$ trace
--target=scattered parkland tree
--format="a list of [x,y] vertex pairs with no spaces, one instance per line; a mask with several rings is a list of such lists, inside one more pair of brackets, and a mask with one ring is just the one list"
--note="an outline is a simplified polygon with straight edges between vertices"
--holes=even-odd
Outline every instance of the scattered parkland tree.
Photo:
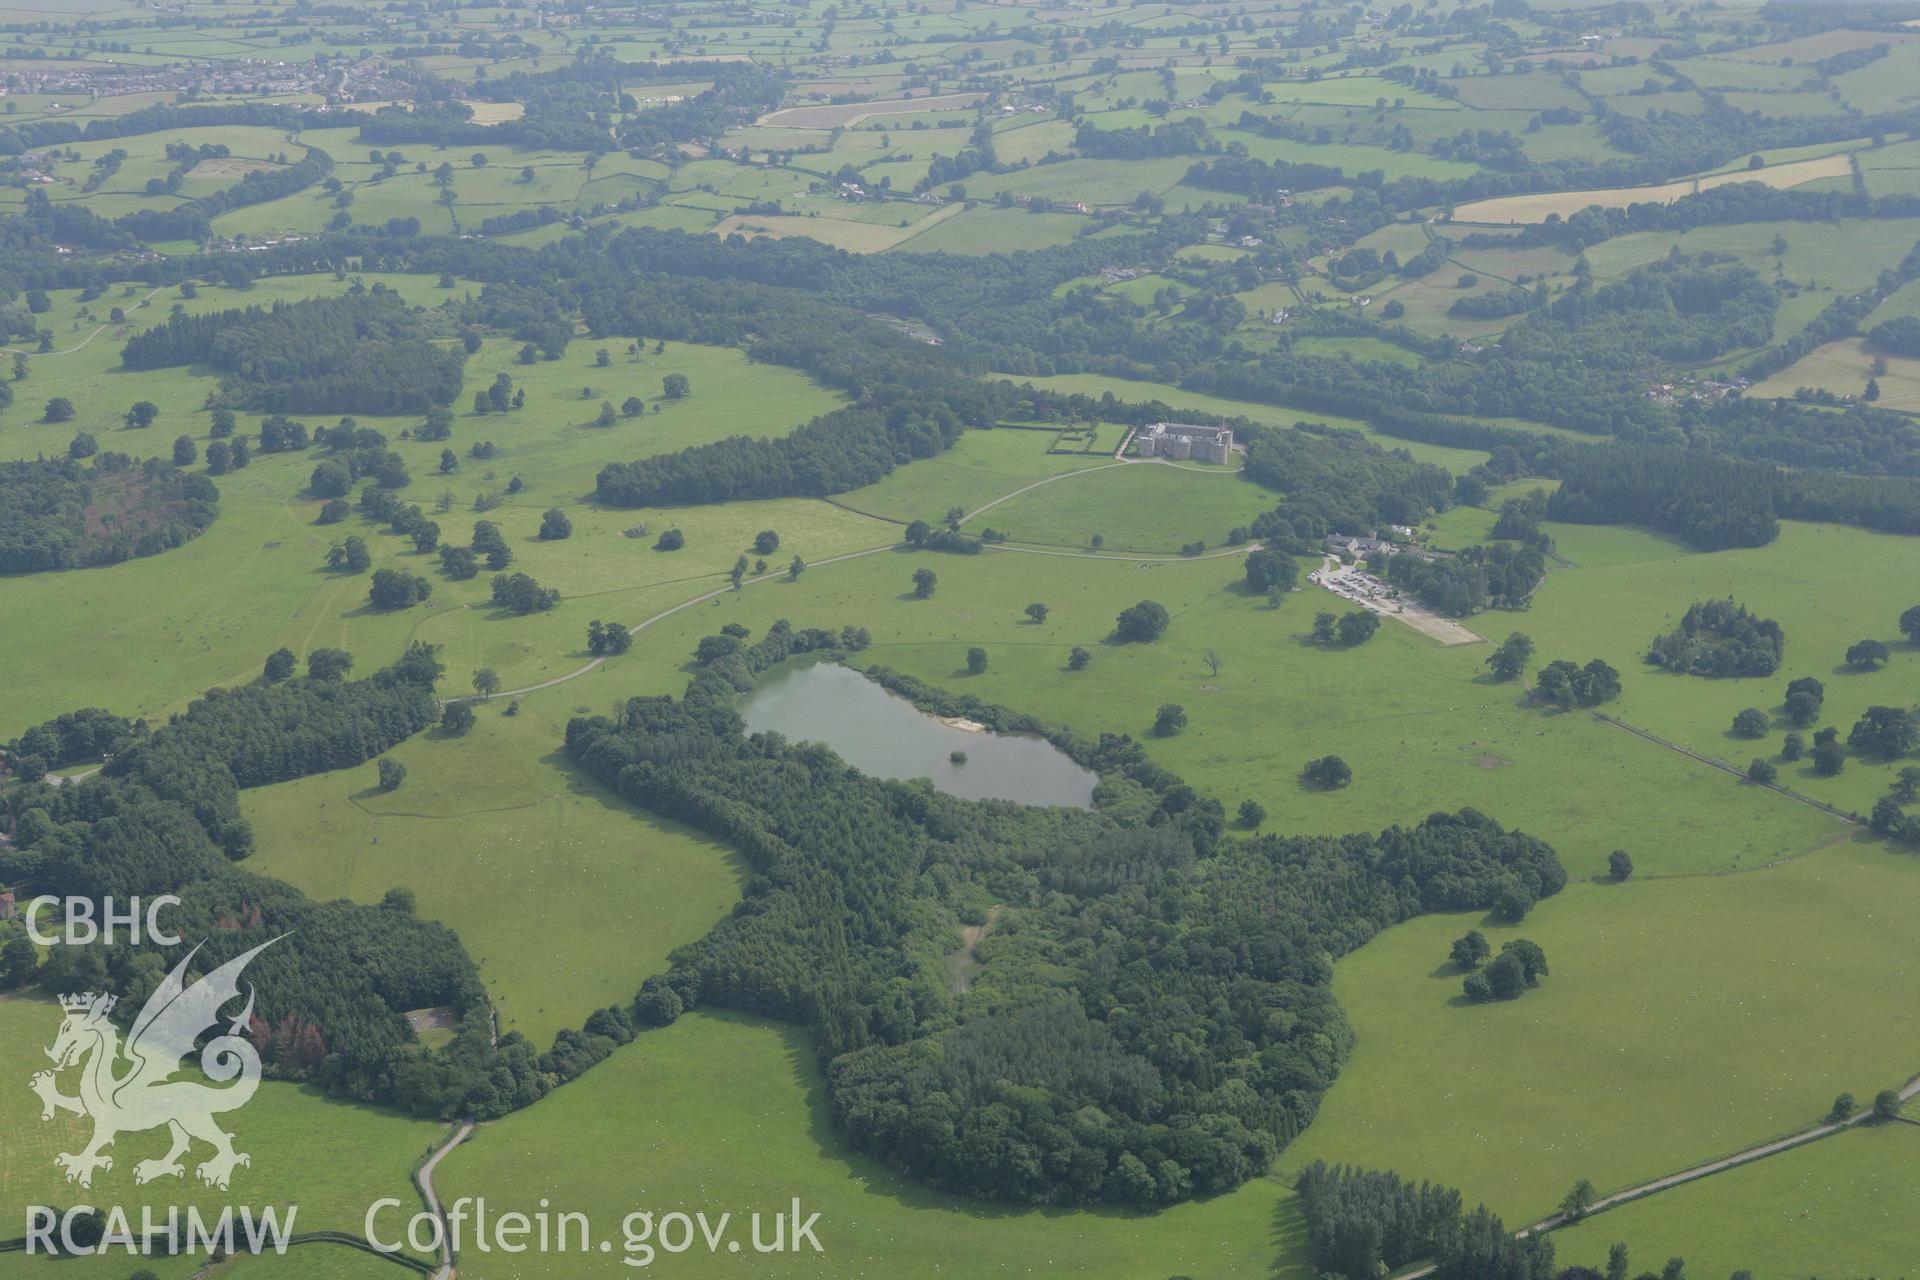
[[1746,708],[1736,714],[1732,722],[1732,731],[1737,737],[1753,739],[1765,736],[1769,726],[1768,718],[1765,713],[1756,708]]
[[796,554],[791,560],[788,571],[788,581],[797,581],[807,567],[802,557]]
[[1265,821],[1266,812],[1263,806],[1253,799],[1247,799],[1242,802],[1238,810],[1238,821],[1242,828],[1249,829],[1257,828]]
[[570,537],[573,530],[571,520],[564,511],[558,508],[550,508],[543,514],[538,537],[543,540],[562,540]]
[[468,702],[450,702],[444,708],[441,715],[441,728],[448,734],[454,736],[465,736],[474,726],[477,716]]
[[1513,955],[1520,961],[1526,985],[1536,986],[1539,978],[1548,975],[1549,971],[1544,951],[1536,944],[1524,938],[1515,938],[1504,943],[1501,949],[1501,955]]
[[98,451],[98,446],[96,438],[88,432],[78,432],[68,447],[68,454],[70,458],[77,460],[96,455]]
[[1530,662],[1534,651],[1534,644],[1530,637],[1523,633],[1513,631],[1486,660],[1485,664],[1497,679],[1510,680],[1518,678],[1523,674]]
[[590,622],[588,633],[588,650],[594,656],[612,656],[627,652],[632,646],[632,637],[625,626],[617,623],[605,624],[598,620]]
[[1597,1197],[1597,1192],[1591,1181],[1583,1178],[1578,1181],[1563,1198],[1560,1204],[1560,1213],[1570,1221],[1579,1221],[1587,1215]]
[[515,615],[524,616],[532,613],[549,611],[558,605],[560,594],[558,589],[542,588],[535,579],[524,573],[517,573],[496,575],[491,584],[491,596],[493,603],[507,609]]
[[1188,726],[1188,716],[1180,704],[1166,703],[1157,710],[1152,732],[1159,737],[1169,737],[1176,736]]
[[1025,616],[1036,625],[1044,624],[1049,614],[1048,606],[1038,602],[1027,605],[1024,611]]
[[469,580],[478,575],[479,561],[472,548],[452,545],[443,545],[438,548],[442,571],[450,578],[458,581]]
[[327,553],[326,562],[329,569],[340,572],[353,573],[365,572],[371,565],[371,555],[367,543],[357,535],[350,535],[341,543],[333,544]]
[[1845,750],[1837,741],[1837,729],[1825,728],[1816,733],[1811,758],[1817,776],[1834,776],[1841,772],[1845,763]]
[[666,375],[663,379],[663,393],[666,399],[675,400],[684,398],[690,394],[690,384],[688,379],[684,374],[675,373]]
[[407,769],[403,764],[383,755],[377,762],[378,786],[382,792],[392,792],[400,786],[407,775]]
[[912,578],[914,599],[928,599],[934,593],[937,583],[937,576],[935,572],[926,568],[915,569]]
[[499,676],[490,668],[481,668],[475,672],[472,678],[472,687],[484,699],[489,699],[502,688],[502,683]]
[[1857,670],[1874,670],[1890,658],[1890,647],[1882,641],[1871,639],[1864,639],[1848,647],[1845,656],[1846,665]]
[[753,548],[756,555],[763,556],[769,556],[775,553],[780,545],[780,536],[776,531],[770,529],[760,531],[754,539]]
[[1340,789],[1350,784],[1353,775],[1350,766],[1341,758],[1334,754],[1310,760],[1303,769],[1302,776],[1305,782],[1316,789],[1325,790]]
[[1495,956],[1481,972],[1470,974],[1463,984],[1464,993],[1475,1002],[1484,1002],[1490,999],[1507,1000],[1516,998],[1548,972],[1544,954],[1536,944],[1524,939],[1514,939],[1504,945],[1499,955]]
[[1379,616],[1369,610],[1358,610],[1341,615],[1336,627],[1338,642],[1341,647],[1354,647],[1370,639],[1378,632],[1380,624]]
[[159,413],[158,406],[149,401],[141,400],[134,403],[125,416],[125,425],[131,429],[144,429],[150,427],[157,418]]
[[1624,850],[1616,849],[1608,855],[1608,869],[1610,878],[1617,882],[1624,881],[1631,876],[1634,866],[1631,856]]
[[320,648],[309,653],[307,663],[309,677],[316,680],[342,680],[352,670],[353,658],[351,654],[343,650],[332,648]]
[[1124,610],[1118,615],[1112,638],[1122,642],[1152,642],[1166,632],[1171,617],[1163,606],[1151,600],[1143,600]]
[[1545,700],[1563,709],[1597,706],[1618,696],[1621,689],[1619,673],[1603,660],[1595,658],[1582,668],[1567,660],[1555,660],[1541,670],[1536,680],[1536,693]]
[[1337,617],[1329,611],[1318,611],[1315,616],[1310,635],[1314,643],[1326,646],[1332,645],[1335,641]]
[[353,483],[353,477],[347,466],[338,461],[328,460],[320,463],[313,469],[309,481],[309,490],[315,496],[323,498],[341,497],[348,493]]
[[42,421],[51,424],[57,424],[70,420],[74,415],[74,406],[68,398],[55,396],[49,399],[44,406]]
[[655,550],[666,551],[676,551],[682,549],[685,544],[684,534],[677,527],[664,530],[659,536],[655,545]]
[[1902,612],[1898,622],[1898,628],[1911,644],[1920,645],[1920,605],[1915,605]]
[[1798,728],[1809,728],[1818,721],[1822,711],[1824,696],[1824,683],[1813,677],[1801,677],[1791,681],[1787,687],[1784,708],[1789,719]]
[[1789,762],[1796,762],[1805,754],[1806,746],[1805,738],[1798,731],[1789,731],[1783,738],[1781,754],[1783,759]]
[[1763,757],[1756,757],[1750,764],[1746,772],[1748,778],[1756,783],[1764,785],[1772,785],[1777,777],[1777,767]]
[[1069,671],[1083,671],[1090,664],[1091,656],[1090,652],[1083,647],[1075,646],[1070,651],[1067,664]]
[[1891,1121],[1897,1117],[1902,1105],[1899,1095],[1895,1090],[1885,1089],[1876,1094],[1872,1109],[1875,1120],[1882,1122]]
[[297,664],[296,655],[289,649],[283,647],[270,654],[266,660],[263,669],[263,678],[270,683],[278,683],[291,677],[295,672]]
[[172,448],[172,459],[175,466],[184,467],[192,465],[198,459],[198,449],[194,440],[189,435],[182,435],[176,438]]
[[1856,751],[1890,760],[1909,753],[1920,740],[1920,724],[1906,707],[1871,705],[1852,727],[1847,742]]
[[1491,953],[1490,945],[1478,930],[1470,930],[1467,934],[1455,940],[1450,947],[1449,958],[1456,967],[1464,971],[1476,969],[1483,964]]
[[404,570],[384,568],[374,572],[369,591],[370,602],[374,608],[384,610],[405,608],[429,598],[433,586],[427,580]]
[[1260,549],[1249,553],[1244,564],[1246,581],[1250,590],[1256,593],[1268,593],[1275,590],[1288,591],[1297,583],[1298,563],[1289,555],[1269,549]]
[[1826,1119],[1830,1122],[1841,1122],[1851,1118],[1857,1109],[1856,1099],[1850,1092],[1841,1092],[1835,1099]]
[[1906,820],[1901,806],[1890,796],[1882,796],[1877,799],[1870,813],[1869,826],[1876,833],[1882,835],[1893,835],[1900,834],[1906,825]]

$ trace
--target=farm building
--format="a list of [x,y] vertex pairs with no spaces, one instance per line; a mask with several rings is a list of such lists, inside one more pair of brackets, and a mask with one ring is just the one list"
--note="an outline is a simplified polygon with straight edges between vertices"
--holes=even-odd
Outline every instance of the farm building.
[[1141,457],[1163,457],[1176,460],[1192,459],[1215,463],[1224,463],[1230,460],[1233,447],[1233,436],[1231,428],[1161,422],[1149,424],[1141,429],[1134,439]]
[[1356,535],[1330,534],[1326,539],[1326,545],[1329,551],[1338,556],[1358,560],[1383,550],[1392,550],[1392,544],[1372,535]]

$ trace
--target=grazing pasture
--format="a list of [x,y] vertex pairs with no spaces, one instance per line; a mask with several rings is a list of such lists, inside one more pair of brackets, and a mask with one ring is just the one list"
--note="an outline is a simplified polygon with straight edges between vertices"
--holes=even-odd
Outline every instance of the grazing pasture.
[[[234,1133],[236,1150],[252,1155],[252,1164],[235,1170],[228,1191],[206,1186],[194,1176],[194,1167],[211,1153],[204,1144],[195,1144],[184,1179],[163,1178],[140,1186],[133,1175],[136,1162],[165,1156],[169,1140],[162,1129],[125,1134],[113,1144],[114,1168],[95,1174],[93,1203],[126,1206],[137,1226],[140,1205],[167,1206],[194,1206],[214,1216],[228,1204],[298,1206],[299,1230],[357,1230],[368,1204],[384,1195],[418,1203],[408,1180],[412,1168],[445,1131],[439,1124],[327,1098],[314,1089],[268,1079],[245,1108],[223,1115],[220,1122]],[[92,1131],[92,1122],[63,1112],[43,1123],[40,1099],[25,1086],[30,1076],[49,1065],[42,1051],[52,1043],[63,1014],[51,999],[0,998],[0,1068],[13,1086],[0,1092],[0,1122],[8,1139],[0,1148],[0,1208],[15,1239],[30,1205],[72,1205],[76,1194],[54,1162],[56,1153],[81,1151]],[[76,1077],[71,1071],[60,1079],[62,1093],[74,1094]],[[9,1254],[8,1274],[25,1260]]]
[[521,700],[513,716],[506,698],[478,704],[477,727],[461,738],[430,731],[389,753],[409,769],[406,786],[391,794],[377,790],[372,764],[246,792],[244,806],[259,848],[249,867],[295,884],[311,897],[377,903],[390,887],[413,890],[421,917],[442,921],[467,940],[499,1014],[500,1032],[518,1031],[543,1047],[561,1027],[579,1026],[594,1009],[629,1001],[646,977],[665,968],[668,952],[705,934],[737,902],[746,871],[726,846],[615,799],[566,761],[560,746],[566,720],[581,702],[602,711],[621,682],[622,661],[616,658],[603,675]]

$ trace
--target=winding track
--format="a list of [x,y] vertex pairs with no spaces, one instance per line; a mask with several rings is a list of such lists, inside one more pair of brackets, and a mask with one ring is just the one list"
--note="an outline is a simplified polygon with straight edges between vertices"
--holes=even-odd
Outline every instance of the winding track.
[[[21,348],[0,346],[0,351],[22,354],[37,358],[45,356],[70,354],[83,349],[108,328],[111,327],[111,321],[100,325],[79,342],[68,348],[57,351],[45,352],[28,352]],[[160,286],[153,290],[141,300],[141,306],[148,302],[167,286]]]
[[434,1274],[433,1280],[452,1280],[457,1273],[450,1236],[438,1195],[433,1184],[433,1173],[442,1159],[460,1145],[473,1133],[475,1126],[473,1120],[463,1120],[458,1128],[446,1142],[434,1151],[417,1173],[417,1183],[430,1213],[440,1220],[442,1229],[440,1251],[443,1265]]
[[[1871,1111],[1863,1111],[1843,1121],[1829,1122],[1600,1197],[1589,1209],[1586,1216],[1776,1154],[1843,1131],[1871,1119]],[[1262,547],[1258,542],[1195,556],[1156,556],[1097,553],[997,544],[983,550],[1083,559],[1176,563],[1243,555]],[[419,1169],[416,1180],[430,1212],[445,1219],[432,1178],[439,1163],[474,1133],[474,1123],[468,1119]],[[968,523],[986,511],[1026,492],[1071,477],[1141,462],[1115,461],[1046,477],[996,498],[966,514],[961,523]],[[633,636],[669,617],[735,590],[731,584],[705,592],[661,611],[627,628]],[[603,655],[562,676],[488,696],[520,696],[565,684],[597,670],[607,660]],[[905,542],[892,542],[815,561],[810,568],[860,559],[906,547]],[[1569,1223],[1569,1215],[1555,1214],[1517,1230],[1516,1237],[1552,1231]],[[454,1280],[457,1273],[451,1247],[442,1233],[442,1264],[432,1280]],[[1393,1280],[1420,1280],[1438,1269],[1431,1264],[1394,1274]],[[1920,1094],[1920,1075],[1913,1077],[1897,1093],[1903,1104]],[[781,578],[776,572],[742,583],[742,588]],[[464,702],[485,700],[480,695],[442,700]],[[97,769],[64,780],[78,783]],[[1725,764],[1696,757],[1725,770]]]

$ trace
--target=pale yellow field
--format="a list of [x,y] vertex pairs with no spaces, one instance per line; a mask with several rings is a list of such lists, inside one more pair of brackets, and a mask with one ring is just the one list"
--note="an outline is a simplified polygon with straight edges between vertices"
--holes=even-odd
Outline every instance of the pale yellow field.
[[463,103],[472,111],[472,119],[475,124],[490,125],[521,118],[526,113],[524,104],[516,102],[499,103],[476,101],[467,101]]
[[852,125],[872,116],[956,110],[975,106],[986,98],[981,93],[960,93],[909,99],[887,99],[856,103],[788,108],[772,112],[760,118],[757,123],[764,126],[809,127],[830,127]]
[[1652,186],[1523,195],[1495,198],[1462,206],[1455,211],[1455,222],[1505,224],[1542,222],[1550,213],[1564,218],[1592,205],[1620,209],[1634,203],[1652,202],[1667,203],[1709,188],[1736,182],[1759,182],[1782,190],[1824,178],[1851,176],[1851,160],[1845,153],[1752,170],[1741,170]]
[[951,203],[906,226],[860,222],[829,218],[788,215],[731,215],[712,227],[713,234],[723,237],[737,232],[749,238],[803,236],[850,252],[875,253],[895,247],[928,228],[960,212],[966,206]]

